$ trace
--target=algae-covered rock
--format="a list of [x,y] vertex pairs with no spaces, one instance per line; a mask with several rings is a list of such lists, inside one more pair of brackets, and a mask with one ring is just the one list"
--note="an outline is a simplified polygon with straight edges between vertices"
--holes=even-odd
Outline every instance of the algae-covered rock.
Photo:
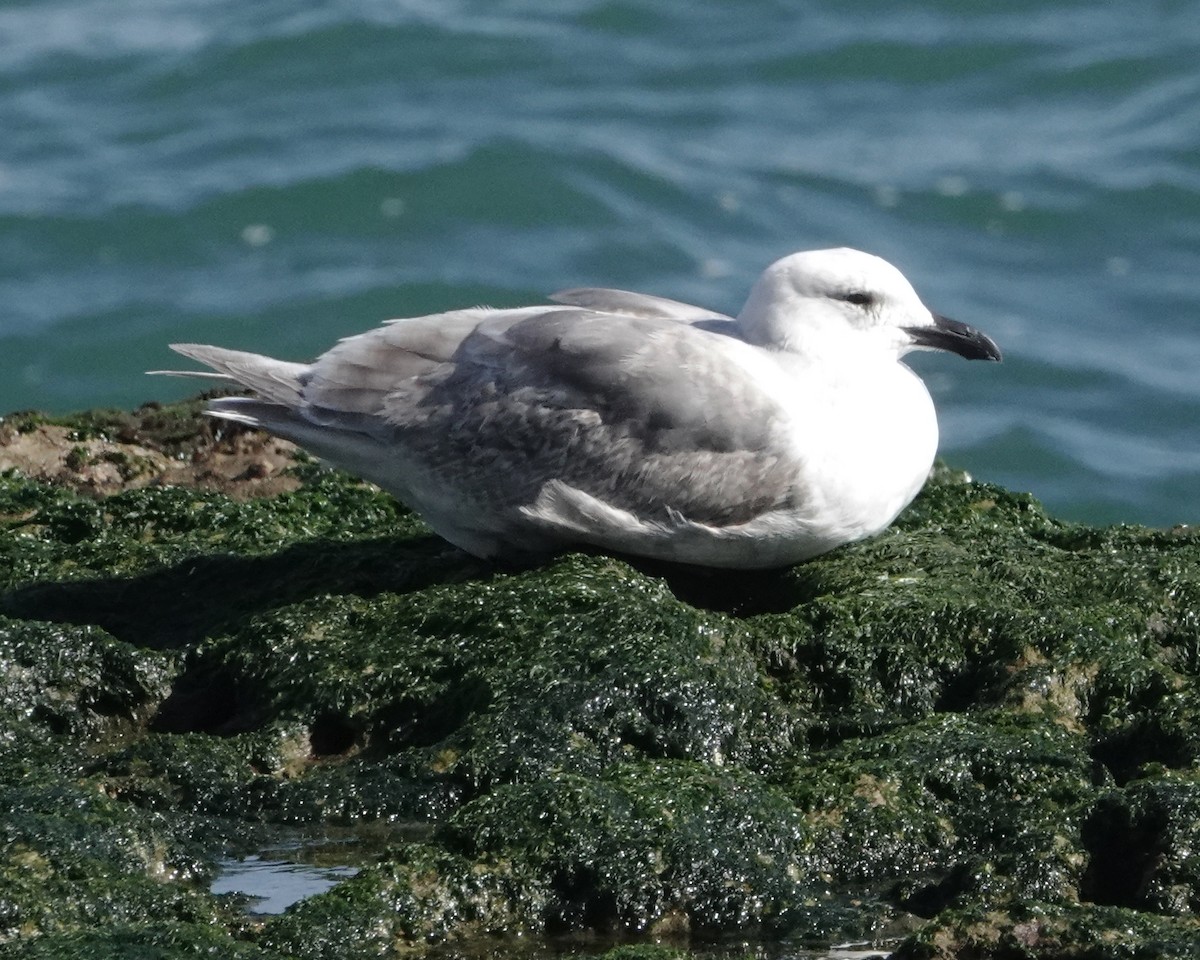
[[943,713],[872,736],[847,740],[798,766],[788,794],[809,815],[819,836],[819,871],[842,885],[887,881],[895,900],[925,916],[948,906],[1002,895],[1024,900],[1067,901],[1075,898],[1086,858],[1080,820],[1095,798],[1091,766],[1084,744],[1063,727],[997,711],[969,714]]
[[73,946],[101,935],[106,938],[169,926],[186,933],[185,941],[219,941],[232,946],[245,922],[235,909],[221,904],[204,891],[212,870],[205,851],[189,839],[186,817],[142,809],[106,795],[100,782],[82,776],[82,754],[69,743],[9,743],[0,749],[0,850],[0,940],[39,944],[46,956],[75,956]]
[[[28,414],[7,420],[0,438],[0,796],[10,814],[0,861],[0,939],[35,956],[104,955],[375,956],[441,944],[468,951],[571,935],[685,939],[695,946],[732,934],[815,944],[864,940],[912,957],[1182,957],[1200,907],[1200,693],[1200,536],[1188,529],[1090,528],[1049,519],[1035,501],[942,469],[891,531],[787,571],[731,575],[576,553],[528,570],[485,565],[449,548],[381,492],[241,430],[212,431],[189,405],[51,421]],[[250,852],[273,831],[338,838],[358,875],[270,920],[207,891],[218,856]]]
[[1200,775],[1194,770],[1181,772],[1162,769],[1121,789],[1105,793],[1092,807],[1082,830],[1094,850],[1082,887],[1092,901],[1115,905],[1128,905],[1166,915],[1200,916]]
[[284,915],[267,922],[258,940],[265,948],[286,955],[336,960],[410,952],[416,947],[441,942],[464,947],[476,941],[478,947],[518,942],[524,935],[542,930],[540,917],[548,901],[544,880],[520,865],[507,862],[481,864],[432,844],[409,844],[387,851],[379,861],[325,895],[304,901]]
[[462,808],[438,836],[477,860],[513,859],[534,868],[537,876],[550,878],[552,895],[541,920],[554,931],[590,926],[642,929],[699,927],[714,932],[765,922],[805,899],[819,897],[821,890],[807,856],[810,839],[801,815],[782,793],[736,767],[721,768],[685,761],[615,763],[599,776],[550,775],[535,782],[503,785]]
[[16,739],[16,729],[23,728],[26,738],[62,733],[81,740],[140,731],[167,694],[175,672],[171,657],[140,650],[118,641],[97,627],[13,620],[0,615],[0,716],[8,720],[8,729],[0,734],[0,741]]
[[894,960],[954,960],[981,957],[1021,960],[1052,957],[1067,960],[1188,960],[1195,957],[1200,939],[1200,923],[1193,917],[1168,917],[1124,908],[1030,901],[1002,902],[979,903],[966,910],[945,912],[903,943],[892,956]]

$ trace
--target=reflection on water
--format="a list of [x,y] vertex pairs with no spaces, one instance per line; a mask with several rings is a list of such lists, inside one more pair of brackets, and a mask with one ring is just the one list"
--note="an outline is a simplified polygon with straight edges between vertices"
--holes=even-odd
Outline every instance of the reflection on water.
[[370,821],[350,827],[325,824],[316,834],[303,829],[272,827],[249,828],[245,823],[230,829],[229,836],[239,835],[238,843],[225,846],[224,855],[217,860],[218,874],[209,888],[213,894],[241,894],[251,899],[246,908],[251,915],[272,915],[282,913],[292,904],[326,891],[358,873],[361,867],[376,861],[382,851],[392,844],[426,839],[433,828],[427,823]]
[[220,872],[211,885],[211,892],[215,894],[239,893],[251,898],[247,908],[249,913],[261,915],[279,914],[292,904],[330,889],[342,880],[355,875],[359,869],[348,866],[317,866],[288,860],[272,859],[253,855],[240,859],[230,859],[219,861]]

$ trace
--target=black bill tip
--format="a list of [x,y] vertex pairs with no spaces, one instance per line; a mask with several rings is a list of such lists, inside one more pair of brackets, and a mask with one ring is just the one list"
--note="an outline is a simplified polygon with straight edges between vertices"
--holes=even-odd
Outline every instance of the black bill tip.
[[915,346],[952,352],[967,359],[1001,361],[1002,353],[998,345],[984,333],[968,325],[941,315],[933,314],[935,325],[928,327],[905,327]]

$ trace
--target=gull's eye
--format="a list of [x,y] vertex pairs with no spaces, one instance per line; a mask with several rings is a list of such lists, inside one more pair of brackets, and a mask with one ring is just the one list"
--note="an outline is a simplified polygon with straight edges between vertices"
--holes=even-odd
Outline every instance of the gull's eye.
[[864,307],[871,307],[875,302],[875,297],[871,294],[860,291],[849,291],[835,294],[835,298],[854,305]]

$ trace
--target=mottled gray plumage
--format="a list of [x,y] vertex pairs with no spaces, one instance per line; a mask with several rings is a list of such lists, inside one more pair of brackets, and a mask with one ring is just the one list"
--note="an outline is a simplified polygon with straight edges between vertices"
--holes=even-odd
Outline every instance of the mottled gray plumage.
[[[383,399],[383,414],[395,430],[394,441],[437,471],[458,471],[492,478],[475,493],[495,509],[531,503],[544,485],[553,479],[643,518],[667,522],[669,510],[693,522],[721,525],[741,522],[787,501],[797,464],[774,450],[779,406],[721,352],[706,349],[714,335],[655,318],[621,316],[577,310],[554,310],[517,320],[484,321],[463,342],[454,362]],[[688,390],[679,391],[679,373],[688,371]]]

